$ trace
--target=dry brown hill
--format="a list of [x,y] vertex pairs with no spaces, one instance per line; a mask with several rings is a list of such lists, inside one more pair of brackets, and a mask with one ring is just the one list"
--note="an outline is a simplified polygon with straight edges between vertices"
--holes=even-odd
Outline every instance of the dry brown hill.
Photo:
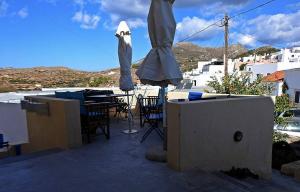
[[[190,43],[189,43],[183,42],[185,43],[180,43],[176,45],[173,49],[175,56],[181,67],[182,71],[189,71],[192,69],[197,68],[198,61],[208,61],[214,58],[218,59],[223,60],[224,50],[224,48],[222,47],[213,48],[209,47],[201,47],[197,45]],[[239,44],[235,44],[237,45],[231,45],[229,48],[229,58],[234,58],[238,55],[239,55],[248,51],[246,48]]]
[[[89,86],[93,87],[102,86],[118,86],[118,80],[120,75],[119,68],[117,68],[99,72],[88,72],[76,70],[64,67],[36,67],[34,68],[0,68],[0,92],[3,92],[19,90],[33,90],[40,89],[44,87],[50,88],[63,87],[85,87]],[[213,58],[223,59],[223,48],[218,48],[200,47],[191,43],[181,43],[176,45],[173,49],[177,60],[180,65],[182,71],[187,71],[197,67],[198,61],[209,60]],[[230,56],[232,58],[247,51],[245,48],[240,45],[232,45],[229,50]],[[134,82],[138,82],[138,78],[135,74],[138,65],[134,65],[132,71]]]

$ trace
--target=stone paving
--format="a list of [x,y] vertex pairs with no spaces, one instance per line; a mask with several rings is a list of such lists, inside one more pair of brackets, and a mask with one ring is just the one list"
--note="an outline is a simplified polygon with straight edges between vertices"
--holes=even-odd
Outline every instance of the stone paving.
[[119,192],[123,191],[136,192],[158,192],[162,191],[179,192],[181,191],[226,192],[232,191],[237,192],[290,192],[300,192],[300,184],[293,179],[279,174],[278,172],[274,172],[272,181],[267,181],[248,179],[241,181],[231,178],[220,173],[210,173],[199,171],[179,173],[169,169],[165,163],[153,162],[145,159],[145,153],[148,148],[154,146],[163,145],[160,139],[154,131],[142,145],[139,141],[145,129],[141,129],[140,133],[135,135],[125,135],[120,131],[127,126],[127,122],[122,120],[113,122],[111,132],[111,138],[108,142],[103,136],[98,136],[94,142],[76,149],[63,151],[21,161],[10,163],[0,164],[0,192],[82,192]]

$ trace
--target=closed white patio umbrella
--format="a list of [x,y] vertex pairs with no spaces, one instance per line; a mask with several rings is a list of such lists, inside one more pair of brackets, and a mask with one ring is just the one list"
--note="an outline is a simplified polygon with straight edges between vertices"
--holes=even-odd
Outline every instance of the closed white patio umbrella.
[[116,37],[118,37],[119,43],[118,48],[118,52],[120,67],[120,74],[119,85],[121,90],[124,91],[129,91],[134,90],[134,86],[132,80],[131,70],[132,56],[132,51],[131,34],[130,30],[126,22],[125,21],[121,21],[119,25],[116,33]]
[[129,91],[134,90],[134,86],[132,80],[131,70],[132,58],[132,53],[131,34],[130,29],[125,21],[121,21],[118,27],[116,34],[115,34],[119,41],[118,48],[118,52],[120,67],[120,74],[119,85],[121,90],[126,92],[127,96],[128,110],[128,118],[129,128],[128,130],[124,130],[124,133],[128,133],[129,134],[138,132],[136,131],[138,130],[133,130],[131,124],[132,119],[131,108],[129,98]]
[[156,86],[166,87],[169,84],[178,85],[182,79],[182,74],[176,61],[174,55],[172,51],[172,47],[176,30],[176,22],[173,14],[172,7],[175,0],[152,0],[150,9],[148,17],[148,31],[152,46],[152,49],[144,60],[136,73],[139,78],[143,84],[148,84]]

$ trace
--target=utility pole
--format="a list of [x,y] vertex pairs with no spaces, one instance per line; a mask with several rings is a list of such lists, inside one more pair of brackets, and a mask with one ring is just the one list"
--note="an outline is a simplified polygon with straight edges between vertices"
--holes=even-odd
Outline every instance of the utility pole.
[[224,24],[223,24],[225,28],[224,38],[225,40],[224,58],[224,72],[225,76],[228,76],[228,37],[229,29],[228,31],[229,23],[229,18],[226,12],[224,19]]

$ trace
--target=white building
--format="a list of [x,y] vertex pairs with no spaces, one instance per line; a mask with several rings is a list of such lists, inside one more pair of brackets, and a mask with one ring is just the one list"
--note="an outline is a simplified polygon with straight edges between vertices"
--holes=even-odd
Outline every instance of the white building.
[[266,76],[263,79],[264,82],[269,83],[273,86],[273,90],[271,94],[271,95],[276,96],[281,96],[283,93],[283,88],[285,76],[285,71],[276,71],[276,72]]
[[285,73],[285,81],[288,87],[287,94],[289,94],[291,100],[300,107],[300,72],[300,68],[298,68],[296,69],[286,70]]
[[250,64],[246,65],[245,71],[253,73],[252,74],[252,76],[253,80],[257,78],[257,76],[265,76],[273,73],[277,71],[287,70],[291,69],[300,68],[300,47],[293,47],[295,48],[287,49],[283,49],[279,52],[272,55],[270,60],[262,62]]
[[[192,81],[194,86],[199,87],[203,87],[207,86],[208,82],[213,79],[211,78],[214,76],[216,76],[218,78],[222,78],[224,75],[225,66],[223,62],[224,61],[218,61],[217,59],[213,59],[210,61],[206,61],[198,62],[198,68],[193,70],[194,71],[184,73],[184,78]],[[234,63],[230,58],[228,61],[228,71],[229,73],[233,73],[234,71]]]
[[300,104],[300,68],[296,68],[298,69],[291,69],[283,71],[276,71],[276,72],[264,77],[262,81],[270,83],[273,85],[274,89],[272,95],[277,96],[279,96],[283,94],[283,87],[287,88],[286,92],[289,96],[291,101],[298,105],[300,107],[299,102]]

